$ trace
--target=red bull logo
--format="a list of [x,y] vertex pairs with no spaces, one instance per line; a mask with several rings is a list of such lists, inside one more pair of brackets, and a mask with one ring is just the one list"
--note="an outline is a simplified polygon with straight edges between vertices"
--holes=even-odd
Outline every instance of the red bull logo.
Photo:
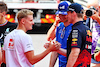
[[91,34],[90,30],[87,30],[87,35],[92,36],[92,32]]
[[92,34],[90,30],[87,30],[87,32],[86,41],[91,42],[92,42]]
[[72,44],[70,45],[74,46],[77,46],[77,43],[78,39],[77,38],[73,38],[72,40]]

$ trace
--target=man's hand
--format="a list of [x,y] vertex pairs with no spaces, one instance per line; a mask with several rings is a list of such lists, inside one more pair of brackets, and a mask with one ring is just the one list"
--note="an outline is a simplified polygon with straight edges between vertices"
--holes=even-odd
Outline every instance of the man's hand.
[[0,15],[0,21],[3,17],[3,14],[1,12]]
[[56,41],[57,42],[50,43],[52,42],[49,43],[47,43],[43,46],[47,49],[50,49],[52,51],[56,51],[60,48],[61,44],[60,43]]
[[94,54],[94,59],[99,62],[100,62],[100,51],[98,51],[98,52]]
[[94,13],[90,18],[94,19],[92,20],[97,20],[97,19],[99,16],[98,11],[97,13],[94,9]]
[[100,20],[99,13],[95,11],[94,10],[94,14],[89,18],[93,18],[91,19],[96,20],[100,25]]
[[57,14],[56,17],[54,24],[54,25],[58,26],[58,25],[60,21],[59,14]]

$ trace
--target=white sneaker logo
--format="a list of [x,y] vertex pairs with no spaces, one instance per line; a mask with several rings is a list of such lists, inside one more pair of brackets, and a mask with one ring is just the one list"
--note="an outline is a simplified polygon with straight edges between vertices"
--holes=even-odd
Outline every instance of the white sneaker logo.
[[61,9],[65,9],[65,6],[60,6],[62,7],[58,7]]

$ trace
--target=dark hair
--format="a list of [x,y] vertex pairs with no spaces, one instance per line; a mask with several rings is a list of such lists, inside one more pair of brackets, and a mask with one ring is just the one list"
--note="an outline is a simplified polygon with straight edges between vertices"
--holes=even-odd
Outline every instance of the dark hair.
[[83,18],[83,14],[81,13],[77,13],[78,18]]
[[[78,17],[79,18],[83,18],[83,13],[84,11],[82,9],[82,13],[76,13]],[[75,12],[70,10],[71,14],[72,13]]]
[[79,18],[83,18],[84,10],[81,10],[79,14],[78,12],[77,15]]
[[4,2],[0,1],[0,12],[5,12],[3,11],[7,12],[8,9],[6,4]]
[[[81,10],[80,13],[76,13],[78,17],[79,18],[83,18],[83,16],[84,10]],[[71,13],[73,12],[72,10]]]

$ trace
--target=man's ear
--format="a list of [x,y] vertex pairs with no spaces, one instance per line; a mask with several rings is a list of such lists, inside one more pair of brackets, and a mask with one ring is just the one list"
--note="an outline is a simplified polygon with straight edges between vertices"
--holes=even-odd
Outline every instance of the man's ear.
[[25,24],[25,19],[23,17],[21,20],[22,25],[23,24]]
[[[72,13],[71,11],[71,16],[73,16],[75,15],[75,11],[73,11]],[[74,17],[72,17],[72,18],[73,18]]]
[[78,14],[74,11],[73,14],[75,16]]

